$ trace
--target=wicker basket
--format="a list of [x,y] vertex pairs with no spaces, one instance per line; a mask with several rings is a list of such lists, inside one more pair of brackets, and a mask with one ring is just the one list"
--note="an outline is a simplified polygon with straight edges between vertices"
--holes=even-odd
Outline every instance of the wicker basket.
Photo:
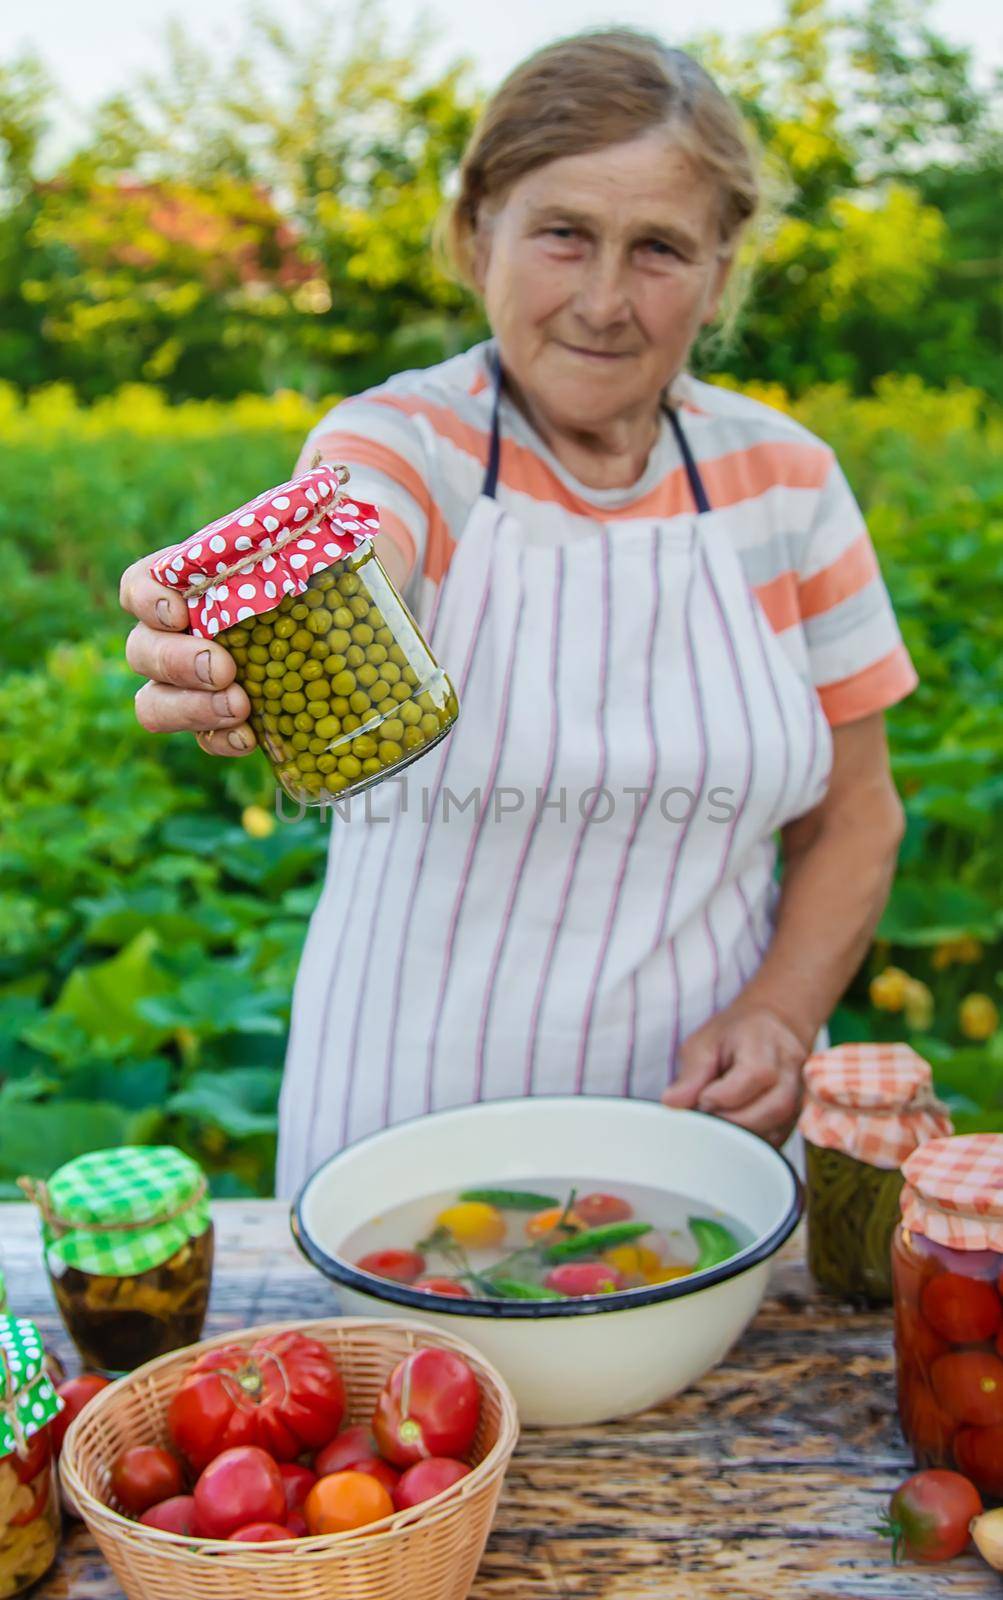
[[[275,1324],[221,1336],[150,1362],[97,1396],[68,1430],[60,1461],[65,1488],[130,1600],[336,1600],[465,1600],[479,1564],[518,1431],[515,1403],[500,1375],[467,1343],[435,1330],[397,1320],[345,1318],[292,1324]],[[395,1365],[414,1349],[429,1346],[456,1351],[468,1360],[479,1380],[483,1403],[468,1476],[433,1500],[353,1532],[256,1546],[163,1533],[127,1519],[110,1505],[110,1465],[121,1448],[143,1443],[168,1444],[165,1424],[168,1405],[195,1354],[230,1342],[248,1346],[257,1338],[293,1328],[320,1340],[338,1360],[348,1394],[347,1423],[368,1422],[380,1389]]]

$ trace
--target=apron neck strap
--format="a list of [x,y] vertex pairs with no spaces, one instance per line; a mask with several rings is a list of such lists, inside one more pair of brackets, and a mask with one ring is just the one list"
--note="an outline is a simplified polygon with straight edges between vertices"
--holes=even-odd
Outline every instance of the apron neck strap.
[[[492,499],[496,498],[500,459],[500,429],[499,416],[502,379],[502,371],[499,352],[495,348],[491,358],[493,389],[492,419],[487,466],[481,495]],[[700,473],[675,408],[664,406],[682,457],[688,481],[698,514],[708,512],[711,507]]]

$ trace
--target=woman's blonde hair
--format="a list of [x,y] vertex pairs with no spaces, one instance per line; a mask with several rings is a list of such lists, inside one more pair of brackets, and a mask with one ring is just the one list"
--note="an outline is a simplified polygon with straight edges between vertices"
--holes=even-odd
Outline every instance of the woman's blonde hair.
[[[475,292],[474,241],[482,206],[501,203],[513,183],[550,161],[631,140],[657,129],[666,129],[715,184],[720,196],[719,226],[722,252],[731,257],[761,202],[761,187],[754,145],[735,106],[693,57],[649,34],[624,27],[584,31],[538,50],[510,73],[488,102],[460,163],[458,192],[439,221],[438,242],[456,279]],[[733,291],[725,321],[732,322],[738,308]]]

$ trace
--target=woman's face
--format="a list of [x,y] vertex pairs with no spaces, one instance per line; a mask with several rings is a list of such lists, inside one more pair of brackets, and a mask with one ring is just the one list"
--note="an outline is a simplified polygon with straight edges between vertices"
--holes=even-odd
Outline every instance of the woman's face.
[[678,373],[701,326],[713,319],[727,275],[728,263],[720,254],[716,188],[667,132],[657,131],[626,143],[549,162],[513,184],[502,204],[479,222],[475,257],[478,283],[506,368],[529,399],[556,425],[589,430],[617,417],[652,411],[664,386]]

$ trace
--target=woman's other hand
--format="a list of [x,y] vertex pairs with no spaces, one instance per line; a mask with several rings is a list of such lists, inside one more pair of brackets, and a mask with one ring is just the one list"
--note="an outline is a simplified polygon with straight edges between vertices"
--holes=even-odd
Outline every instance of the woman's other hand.
[[181,596],[150,577],[149,567],[165,550],[159,550],[135,562],[123,573],[120,583],[120,606],[139,620],[128,637],[125,656],[131,668],[147,679],[135,696],[136,715],[141,725],[151,732],[193,731],[202,750],[217,756],[243,756],[255,748],[256,738],[246,720],[251,708],[246,692],[235,682],[236,667],[231,655],[219,644],[187,633],[187,605]]
[[691,1034],[681,1046],[678,1076],[661,1098],[670,1107],[697,1110],[721,1116],[764,1137],[778,1147],[784,1143],[796,1125],[802,1100],[802,1069],[810,1050],[781,1017],[765,1006],[744,1006],[738,1001]]

